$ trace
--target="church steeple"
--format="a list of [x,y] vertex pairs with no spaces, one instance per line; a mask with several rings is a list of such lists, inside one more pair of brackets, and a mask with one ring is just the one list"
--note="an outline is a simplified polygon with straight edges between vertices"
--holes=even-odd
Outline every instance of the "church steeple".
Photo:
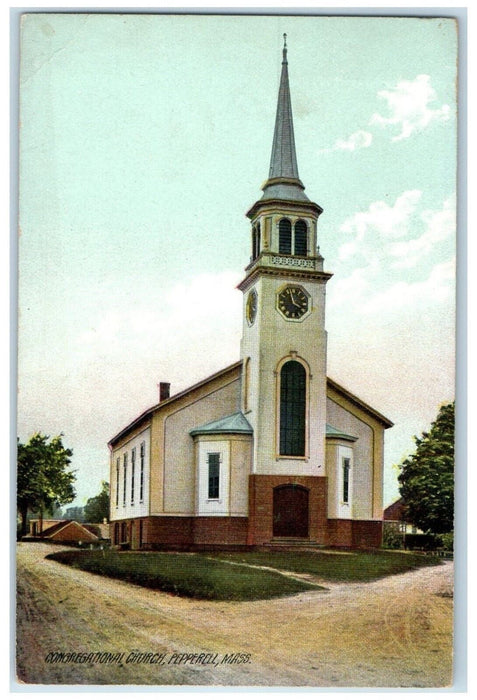
[[247,214],[250,218],[254,218],[261,206],[272,202],[279,202],[305,204],[312,207],[318,216],[322,210],[318,205],[310,201],[304,191],[305,187],[299,177],[295,143],[291,100],[289,82],[287,53],[286,34],[284,34],[284,43],[282,53],[282,66],[275,121],[274,132],[268,179],[262,187],[263,193],[261,199],[256,202]]
[[282,68],[277,107],[273,142],[270,165],[269,178],[277,178],[298,179],[298,170],[296,156],[293,125],[292,109],[289,85],[286,37],[284,33],[284,40]]
[[331,275],[323,270],[323,259],[317,247],[317,221],[323,209],[307,198],[298,175],[288,74],[287,50],[285,38],[269,176],[263,188],[263,195],[246,214],[251,220],[251,258],[239,287],[243,294],[243,328],[241,355],[243,360],[242,407],[253,430],[253,473],[263,479],[270,493],[278,482],[276,477],[319,476],[325,474],[326,373],[325,286]]
[[288,200],[309,201],[303,191],[305,187],[299,178],[294,135],[292,109],[289,84],[286,37],[284,33],[284,39],[282,67],[275,122],[275,126],[270,163],[269,176],[267,181],[263,187],[264,193],[262,199],[274,199],[278,198]]

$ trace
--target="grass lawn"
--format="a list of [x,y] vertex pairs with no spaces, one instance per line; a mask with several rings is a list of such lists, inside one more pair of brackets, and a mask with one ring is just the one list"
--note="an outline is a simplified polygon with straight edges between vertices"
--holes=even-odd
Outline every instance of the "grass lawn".
[[127,581],[138,585],[179,595],[201,599],[239,601],[265,599],[296,594],[300,592],[319,588],[318,586],[295,580],[275,572],[210,559],[202,555],[183,553],[164,553],[154,552],[142,553],[105,551],[65,551],[49,554],[47,558],[90,572]]
[[224,552],[220,553],[210,552],[208,556],[234,562],[273,567],[281,570],[312,574],[329,581],[358,582],[372,581],[389,575],[402,573],[425,566],[432,566],[442,564],[441,560],[437,557],[399,552],[381,551],[371,553],[367,552],[338,552],[282,551],[275,552]]
[[138,585],[179,595],[201,599],[239,601],[265,599],[295,594],[320,587],[285,576],[278,572],[257,568],[263,566],[288,572],[311,574],[330,581],[364,582],[426,566],[440,565],[442,561],[436,557],[388,551],[371,553],[363,552],[335,552],[331,553],[316,551],[238,552],[171,553],[151,552],[83,551],[72,550],[49,554],[47,558],[90,572],[127,581]]

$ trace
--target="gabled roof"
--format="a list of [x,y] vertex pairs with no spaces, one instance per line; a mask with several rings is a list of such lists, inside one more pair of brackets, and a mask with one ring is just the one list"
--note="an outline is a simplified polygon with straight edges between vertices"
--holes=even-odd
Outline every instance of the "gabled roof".
[[177,401],[191,393],[205,386],[209,383],[237,369],[242,366],[242,360],[234,363],[193,385],[173,396],[154,405],[142,413],[135,419],[116,434],[107,444],[111,446],[132,429],[151,418],[154,412]]
[[193,429],[189,431],[192,436],[204,434],[228,434],[232,433],[247,434],[253,434],[253,430],[249,422],[241,412],[237,412],[235,413],[220,419],[208,423]]
[[91,538],[98,539],[98,536],[88,528],[80,523],[76,521],[72,520],[68,520],[59,522],[43,531],[41,534],[41,538],[52,538],[61,531],[70,527],[74,526],[84,532],[87,537]]
[[334,390],[353,404],[377,420],[386,428],[392,427],[395,424],[382,414],[370,406],[358,397],[333,380],[328,377],[327,380],[327,388]]
[[359,439],[354,436],[349,435],[338,429],[333,427],[329,424],[326,424],[326,437],[331,438],[342,439],[348,441],[354,442]]
[[386,507],[383,511],[383,520],[400,521],[405,521],[405,507],[403,498],[402,497],[397,500]]

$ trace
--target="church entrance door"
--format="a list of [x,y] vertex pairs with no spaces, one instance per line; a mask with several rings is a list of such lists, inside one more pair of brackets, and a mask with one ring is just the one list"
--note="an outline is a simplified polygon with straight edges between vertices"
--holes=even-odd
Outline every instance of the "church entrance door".
[[286,484],[274,488],[273,493],[273,537],[286,537],[307,538],[309,535],[308,524],[309,519],[308,506],[309,493],[307,488],[294,484]]

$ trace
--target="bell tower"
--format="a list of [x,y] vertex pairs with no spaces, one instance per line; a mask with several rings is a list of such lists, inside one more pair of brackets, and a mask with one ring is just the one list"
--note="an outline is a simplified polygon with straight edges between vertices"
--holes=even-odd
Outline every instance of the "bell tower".
[[323,209],[308,198],[298,174],[289,83],[286,38],[284,34],[283,59],[268,180],[262,186],[263,196],[246,212],[251,224],[251,258],[239,287],[243,293],[243,330],[241,348],[243,366],[242,409],[254,431],[254,448],[252,474],[291,477],[325,477],[326,374],[325,287],[331,274],[323,271],[323,260],[317,244],[317,223]]

